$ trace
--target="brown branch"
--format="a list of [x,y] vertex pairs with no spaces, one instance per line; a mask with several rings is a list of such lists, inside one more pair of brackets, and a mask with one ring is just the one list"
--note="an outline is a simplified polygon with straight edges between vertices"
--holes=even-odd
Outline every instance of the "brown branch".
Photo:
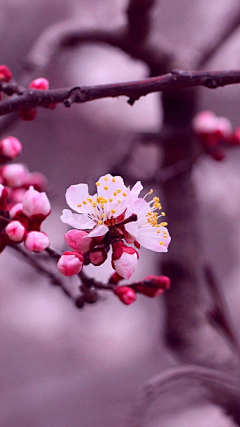
[[192,62],[196,68],[201,68],[211,59],[238,28],[240,24],[240,11],[239,6],[235,11],[231,11],[229,15],[224,17],[224,22],[226,22],[225,28],[222,24],[220,25],[218,24],[220,31],[212,42],[207,42],[207,48],[203,48],[198,50],[199,52],[197,58]]
[[144,39],[146,39],[150,30],[151,25],[151,21],[150,16],[151,10],[156,0],[130,0],[127,8],[128,26],[128,37],[133,41],[138,43],[142,43]]
[[[139,81],[126,82],[114,84],[109,84],[93,86],[79,86],[71,88],[57,89],[45,91],[26,89],[23,94],[6,100],[0,103],[0,116],[11,113],[23,108],[46,107],[53,103],[63,103],[66,107],[70,107],[74,103],[82,103],[104,98],[112,98],[121,96],[125,96],[129,98],[128,102],[131,105],[141,97],[154,92],[162,92],[175,89],[186,88],[200,86],[211,88],[215,88],[240,83],[240,70],[210,72],[204,71],[187,71],[175,70],[170,73],[156,77],[146,79]],[[11,87],[11,83],[3,85],[5,91],[7,86]]]

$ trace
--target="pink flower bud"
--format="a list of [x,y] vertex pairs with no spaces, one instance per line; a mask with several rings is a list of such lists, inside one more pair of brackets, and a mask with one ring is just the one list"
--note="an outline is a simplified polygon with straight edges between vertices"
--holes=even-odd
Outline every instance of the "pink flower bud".
[[79,273],[82,270],[84,258],[83,254],[74,251],[72,252],[68,252],[68,251],[63,253],[59,260],[57,265],[59,270],[63,275],[68,276],[72,276]]
[[28,172],[25,166],[21,164],[10,164],[3,166],[1,169],[1,173],[3,180],[4,178],[5,185],[15,188],[16,187],[21,187],[23,184],[25,180],[28,173]]
[[136,295],[135,291],[131,288],[126,286],[117,286],[114,290],[114,292],[118,297],[124,304],[129,305],[135,301],[136,299]]
[[16,217],[17,214],[22,212],[22,203],[18,203],[14,205],[11,209],[9,213],[10,213],[10,218],[12,218],[12,219]]
[[37,110],[34,108],[24,108],[19,110],[19,116],[22,120],[26,121],[30,121],[35,119],[37,115]]
[[194,118],[192,124],[193,129],[195,133],[201,134],[212,133],[216,131],[217,116],[211,111],[207,111],[202,111],[197,114]]
[[22,149],[22,145],[20,141],[16,138],[12,136],[10,136],[5,138],[0,141],[0,149],[2,153],[2,154],[10,159],[12,159],[16,157],[21,153]]
[[5,231],[8,237],[13,241],[18,243],[24,240],[25,236],[26,236],[27,232],[26,228],[18,221],[12,221],[6,226]]
[[5,65],[0,65],[0,81],[2,81],[9,82],[12,77],[12,73],[9,68]]
[[41,193],[36,190],[31,186],[29,189],[24,195],[22,202],[22,211],[26,216],[30,218],[35,215],[41,215],[45,217],[48,216],[51,210],[51,206],[48,198],[45,193]]
[[118,284],[119,282],[119,281],[123,280],[123,276],[122,278],[117,272],[114,272],[111,276],[109,280],[109,283],[114,284]]
[[138,283],[135,285],[135,289],[140,293],[145,295],[149,297],[155,297],[160,295],[166,290],[170,288],[170,281],[169,277],[165,276],[156,276],[152,275],[144,278],[143,282]]
[[90,261],[93,265],[98,266],[102,265],[106,260],[107,258],[107,252],[105,247],[103,246],[105,245],[99,245],[92,250],[90,251],[89,256]]
[[30,83],[29,88],[31,88],[37,90],[48,90],[49,88],[49,82],[46,78],[40,77],[35,79]]
[[112,263],[113,268],[116,270],[119,275],[125,279],[129,279],[134,272],[136,268],[137,264],[137,261],[139,257],[137,251],[131,247],[127,247],[123,242],[121,242],[113,244]]
[[43,251],[49,246],[50,242],[48,237],[44,232],[36,231],[32,231],[28,233],[26,238],[24,244],[26,248],[27,249],[32,252],[41,252]]
[[89,251],[90,249],[91,244],[93,240],[91,237],[88,237],[88,232],[81,230],[69,230],[65,235],[65,240],[68,245],[72,248],[76,250],[84,253]]

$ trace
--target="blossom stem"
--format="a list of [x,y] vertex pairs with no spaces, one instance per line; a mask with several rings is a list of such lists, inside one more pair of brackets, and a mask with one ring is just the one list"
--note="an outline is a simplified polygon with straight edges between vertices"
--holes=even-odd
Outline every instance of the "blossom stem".
[[133,213],[132,215],[116,224],[108,227],[110,228],[108,229],[112,229],[117,227],[117,228],[122,226],[130,222],[136,222],[138,219],[137,214]]

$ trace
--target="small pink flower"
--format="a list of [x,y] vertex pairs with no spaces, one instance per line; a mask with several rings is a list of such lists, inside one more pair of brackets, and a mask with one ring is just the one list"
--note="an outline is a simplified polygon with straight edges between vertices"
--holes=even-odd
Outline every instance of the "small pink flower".
[[24,244],[26,248],[27,249],[32,252],[41,252],[43,251],[49,246],[50,242],[48,237],[44,232],[36,231],[32,231],[28,233],[26,238]]
[[18,243],[24,240],[25,236],[26,236],[27,232],[26,228],[18,221],[12,221],[6,226],[5,231],[10,240],[11,240]]
[[37,90],[48,90],[49,88],[49,82],[46,78],[40,77],[35,79],[30,83],[29,88],[31,88]]
[[21,164],[10,164],[3,166],[1,169],[1,174],[5,184],[6,185],[14,188],[22,186],[25,180],[28,173],[28,172],[25,166]]
[[118,242],[120,243],[113,244],[112,263],[113,268],[114,268],[119,275],[125,279],[129,279],[134,272],[136,268],[138,259],[139,258],[138,254],[136,250],[130,247],[128,247],[122,242]]
[[51,211],[51,206],[48,198],[45,193],[41,192],[41,193],[36,190],[31,186],[28,191],[24,194],[22,202],[22,211],[26,216],[30,218],[35,215],[41,215],[45,217],[48,216]]
[[79,273],[82,270],[84,258],[82,254],[78,252],[72,251],[74,252],[68,252],[68,251],[63,253],[59,260],[57,265],[59,270],[63,275],[68,276],[72,276]]
[[91,244],[93,240],[92,238],[87,236],[89,233],[83,230],[69,230],[65,235],[65,240],[66,242],[71,248],[84,253],[89,251]]
[[0,149],[3,155],[9,158],[10,159],[12,159],[16,157],[21,153],[22,149],[22,145],[20,141],[16,138],[12,136],[10,136],[5,138],[0,141]]
[[129,305],[133,303],[136,299],[136,295],[135,291],[131,288],[126,286],[117,286],[114,290],[114,292],[118,297],[125,305]]

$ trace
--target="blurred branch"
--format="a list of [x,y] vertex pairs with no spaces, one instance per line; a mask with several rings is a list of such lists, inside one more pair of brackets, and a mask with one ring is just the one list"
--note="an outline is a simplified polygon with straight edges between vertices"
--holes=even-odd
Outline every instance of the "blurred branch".
[[127,8],[128,28],[128,37],[133,41],[138,43],[142,43],[144,39],[146,39],[151,27],[151,21],[150,17],[151,9],[156,1],[157,0],[130,0]]
[[240,24],[240,8],[238,7],[233,13],[232,9],[228,16],[224,16],[224,22],[226,23],[225,27],[222,25],[218,25],[219,31],[213,40],[207,43],[207,45],[203,48],[198,50],[199,53],[193,62],[195,68],[202,68],[217,52],[232,35],[238,28]]
[[[204,71],[190,71],[174,70],[171,73],[138,81],[126,82],[114,84],[109,84],[93,86],[79,86],[71,88],[48,90],[44,91],[28,89],[23,90],[21,86],[21,94],[1,102],[0,105],[0,116],[8,114],[20,109],[37,107],[41,106],[46,108],[55,103],[63,103],[66,107],[70,107],[74,103],[82,103],[98,99],[125,96],[129,98],[128,103],[131,105],[141,97],[154,92],[162,92],[175,89],[203,86],[211,89],[240,83],[240,70],[210,72]],[[7,94],[11,91],[11,83],[0,84],[0,89]],[[13,91],[17,90],[14,82]]]
[[207,283],[212,296],[214,305],[212,310],[208,314],[209,319],[213,324],[215,326],[219,328],[223,331],[235,349],[240,358],[240,348],[238,340],[236,336],[229,311],[225,299],[220,290],[213,273],[209,266],[205,266],[204,271]]
[[170,388],[174,386],[176,381],[190,379],[197,380],[201,384],[207,387],[208,397],[212,402],[219,404],[225,409],[228,414],[232,416],[235,422],[240,423],[240,385],[239,380],[234,377],[215,369],[201,367],[193,365],[171,368],[163,373],[154,377],[146,383],[137,400],[137,403],[133,409],[132,415],[129,423],[129,427],[142,427],[144,424],[144,418],[151,404],[165,392]]

